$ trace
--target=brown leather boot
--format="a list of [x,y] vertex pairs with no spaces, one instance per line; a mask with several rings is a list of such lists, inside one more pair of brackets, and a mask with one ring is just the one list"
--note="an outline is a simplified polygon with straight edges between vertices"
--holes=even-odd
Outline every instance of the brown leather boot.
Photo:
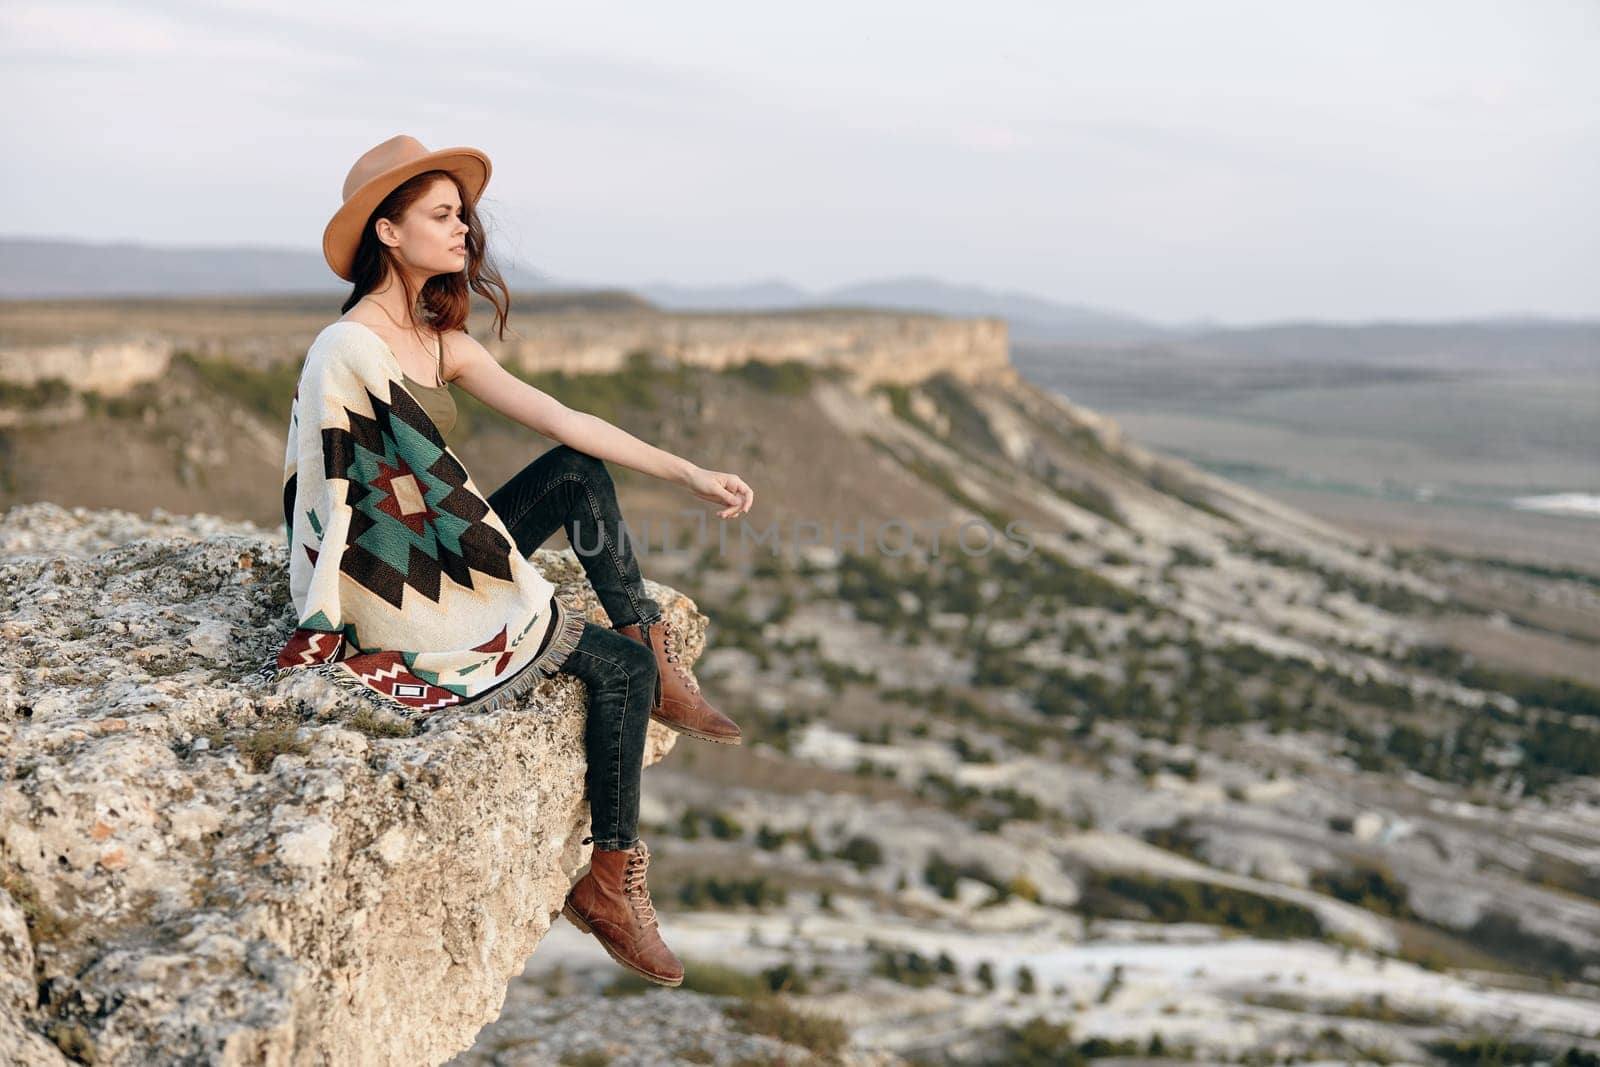
[[707,701],[688,668],[681,662],[678,636],[670,622],[664,618],[645,625],[643,635],[639,623],[616,627],[617,631],[652,648],[656,656],[658,667],[657,691],[651,717],[673,729],[693,737],[724,744],[742,744],[741,728]]
[[583,932],[595,935],[610,956],[627,969],[652,982],[672,987],[681,984],[684,972],[680,961],[660,938],[654,906],[650,900],[645,878],[649,857],[648,848],[641,839],[632,850],[593,850],[589,870],[570,890],[563,907],[563,915]]

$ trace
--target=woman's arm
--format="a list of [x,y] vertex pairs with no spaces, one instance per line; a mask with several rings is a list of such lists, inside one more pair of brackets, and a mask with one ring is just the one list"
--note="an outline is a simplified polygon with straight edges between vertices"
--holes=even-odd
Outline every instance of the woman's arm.
[[491,408],[541,434],[577,450],[687,488],[699,498],[724,507],[723,518],[745,513],[753,503],[753,492],[738,476],[704,469],[686,459],[652,445],[594,415],[573,409],[504,369],[487,349],[463,330],[445,334],[447,379]]

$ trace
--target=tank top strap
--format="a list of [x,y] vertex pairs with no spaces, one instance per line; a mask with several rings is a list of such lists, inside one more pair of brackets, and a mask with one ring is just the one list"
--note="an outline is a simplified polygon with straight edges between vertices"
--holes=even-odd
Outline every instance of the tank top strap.
[[441,386],[447,386],[448,384],[443,377],[442,347],[442,334],[436,334],[436,348],[437,366],[436,377]]

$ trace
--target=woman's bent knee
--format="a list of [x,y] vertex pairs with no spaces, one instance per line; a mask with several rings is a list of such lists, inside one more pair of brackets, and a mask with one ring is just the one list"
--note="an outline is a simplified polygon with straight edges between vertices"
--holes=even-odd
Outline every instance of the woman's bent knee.
[[653,650],[644,644],[614,629],[591,624],[593,630],[586,630],[587,641],[583,646],[598,660],[604,661],[625,672],[629,678],[649,683],[652,687],[659,671]]
[[574,448],[565,444],[560,444],[551,450],[563,470],[578,473],[591,480],[610,479],[610,473],[603,460],[591,454]]
[[625,659],[631,676],[649,684],[653,688],[658,672],[658,667],[655,655],[652,649],[642,643],[624,635],[618,634],[622,641],[621,652]]

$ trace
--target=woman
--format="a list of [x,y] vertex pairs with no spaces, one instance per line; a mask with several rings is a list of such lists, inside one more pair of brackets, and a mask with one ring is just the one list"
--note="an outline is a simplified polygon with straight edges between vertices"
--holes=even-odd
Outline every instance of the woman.
[[503,338],[509,301],[503,281],[486,256],[485,237],[475,206],[491,171],[486,155],[468,147],[431,152],[404,134],[376,146],[358,160],[344,183],[344,204],[325,229],[324,254],[334,272],[354,285],[339,322],[359,324],[383,343],[404,374],[407,390],[444,435],[456,420],[449,385],[457,385],[497,411],[558,442],[490,495],[487,501],[526,558],[559,528],[564,529],[612,626],[588,622],[558,669],[583,680],[590,696],[585,738],[593,852],[589,869],[570,891],[562,912],[582,930],[593,933],[617,962],[655,983],[680,984],[683,966],[661,939],[645,879],[649,852],[637,833],[640,775],[649,718],[694,737],[737,745],[740,729],[707,701],[680,660],[673,627],[647,592],[627,538],[607,460],[672,482],[719,508],[723,520],[748,513],[755,495],[735,474],[709,470],[650,445],[592,414],[575,411],[507,371],[464,329],[471,289],[496,306],[495,326]]

